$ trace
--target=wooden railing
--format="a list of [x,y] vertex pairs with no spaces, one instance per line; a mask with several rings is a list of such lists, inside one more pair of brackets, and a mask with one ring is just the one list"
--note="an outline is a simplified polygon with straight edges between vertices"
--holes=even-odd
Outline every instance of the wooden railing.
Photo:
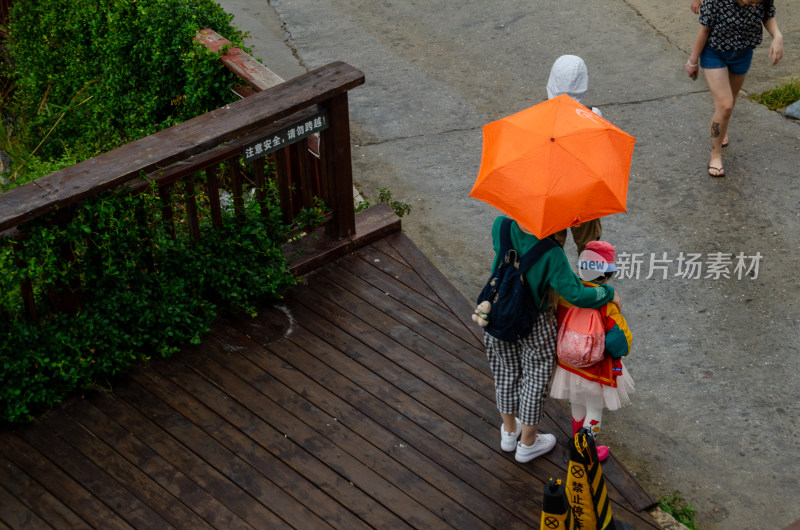
[[[285,80],[238,47],[232,45],[230,41],[209,28],[202,28],[196,35],[194,40],[203,45],[211,52],[222,54],[220,58],[221,63],[244,82],[247,86],[237,86],[232,90],[242,98],[248,97],[283,83]],[[309,199],[311,190],[310,182],[319,182],[320,172],[319,134],[314,134],[306,138],[303,143],[298,144],[295,149],[301,149],[304,142],[313,156],[309,157],[307,153],[300,154],[294,149],[285,149],[275,153],[274,160],[277,165],[281,166],[285,181],[293,181],[293,175],[298,173],[300,168],[298,164],[292,161],[303,162],[302,172],[305,176],[306,184],[300,187],[300,192],[305,194],[303,198],[306,203]],[[284,189],[282,192],[289,201],[293,198]],[[293,203],[298,204],[298,200],[294,199]]]
[[[329,210],[324,229],[327,238],[340,239],[355,234],[348,99],[347,91],[364,83],[364,73],[344,63],[336,62],[275,86],[211,112],[0,194],[0,236],[18,239],[25,237],[25,223],[51,212],[58,212],[53,222],[67,224],[74,208],[90,197],[122,187],[135,192],[155,182],[163,199],[167,199],[177,184],[184,186],[189,227],[199,226],[196,211],[192,206],[196,175],[204,171],[212,221],[216,227],[221,223],[220,190],[223,182],[229,183],[234,211],[241,214],[244,204],[243,176],[238,163],[226,164],[230,172],[223,180],[220,170],[222,163],[240,159],[251,166],[257,200],[264,205],[265,157],[273,152],[282,213],[285,222],[290,223],[301,209],[314,206],[314,197],[322,198]],[[70,311],[80,306],[80,286],[73,285],[49,297],[57,310]],[[301,139],[319,131],[319,171],[311,171],[310,154]],[[32,318],[37,316],[29,279],[22,289],[26,310]],[[71,260],[70,249],[65,247],[61,259]],[[164,222],[173,222],[167,208],[162,215]]]

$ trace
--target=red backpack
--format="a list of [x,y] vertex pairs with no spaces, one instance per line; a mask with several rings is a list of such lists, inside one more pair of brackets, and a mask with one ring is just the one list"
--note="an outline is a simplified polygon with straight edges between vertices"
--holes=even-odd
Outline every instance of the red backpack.
[[583,368],[594,364],[603,359],[605,348],[605,329],[600,311],[598,309],[582,308],[571,306],[560,324],[557,339],[557,356],[562,362],[577,368]]

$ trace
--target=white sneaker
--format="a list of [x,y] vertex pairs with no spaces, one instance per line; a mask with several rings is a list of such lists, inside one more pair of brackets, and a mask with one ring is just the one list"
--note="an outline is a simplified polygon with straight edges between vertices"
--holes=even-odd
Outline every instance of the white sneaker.
[[500,429],[501,433],[501,449],[506,452],[510,452],[514,451],[517,447],[517,441],[521,433],[521,424],[519,420],[515,418],[516,424],[516,432],[512,433],[507,433],[504,429],[504,425],[501,425]]
[[529,462],[534,459],[548,452],[553,449],[556,443],[556,439],[554,435],[551,434],[537,433],[535,443],[529,446],[525,445],[520,442],[517,445],[515,456],[516,461],[523,463]]

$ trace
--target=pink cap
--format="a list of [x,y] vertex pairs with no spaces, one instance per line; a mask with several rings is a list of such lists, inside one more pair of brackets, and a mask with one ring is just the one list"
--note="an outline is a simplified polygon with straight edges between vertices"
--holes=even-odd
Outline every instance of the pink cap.
[[615,264],[615,249],[613,245],[605,241],[589,241],[586,245],[581,258],[582,263],[584,260],[603,265],[599,267],[585,267],[582,265],[582,268],[589,268],[602,270],[606,272],[614,272],[617,270]]

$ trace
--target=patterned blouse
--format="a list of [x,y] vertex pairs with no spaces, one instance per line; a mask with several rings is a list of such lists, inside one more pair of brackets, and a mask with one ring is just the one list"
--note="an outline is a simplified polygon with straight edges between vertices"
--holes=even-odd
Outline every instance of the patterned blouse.
[[712,29],[707,44],[718,51],[731,51],[757,47],[762,41],[762,23],[776,16],[774,3],[767,12],[763,2],[750,6],[740,6],[736,0],[703,0],[700,9],[699,23]]

